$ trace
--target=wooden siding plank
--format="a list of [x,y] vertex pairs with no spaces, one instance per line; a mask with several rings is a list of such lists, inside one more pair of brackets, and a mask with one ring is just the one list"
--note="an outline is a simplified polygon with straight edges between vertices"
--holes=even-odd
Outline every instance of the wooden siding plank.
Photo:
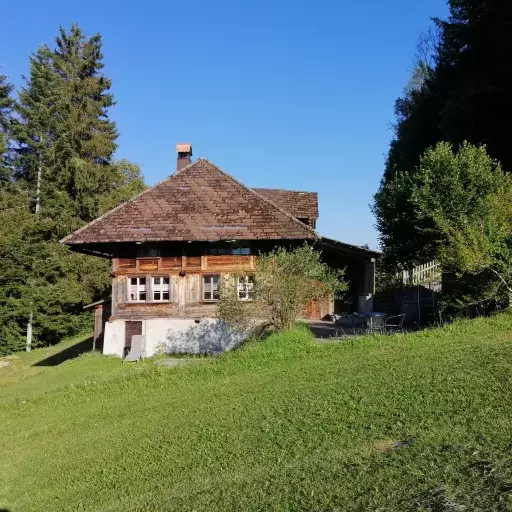
[[186,277],[186,302],[199,302],[200,298],[200,274],[188,274]]

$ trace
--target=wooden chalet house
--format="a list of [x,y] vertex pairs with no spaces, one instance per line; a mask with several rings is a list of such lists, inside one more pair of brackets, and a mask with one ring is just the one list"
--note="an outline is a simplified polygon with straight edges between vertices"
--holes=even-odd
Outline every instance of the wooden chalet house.
[[[73,250],[112,260],[112,296],[110,317],[104,327],[103,353],[123,356],[134,334],[145,334],[147,355],[152,355],[160,348],[175,352],[201,352],[222,350],[236,345],[241,339],[215,320],[220,281],[224,274],[247,272],[247,278],[238,280],[239,300],[251,300],[250,274],[255,270],[257,254],[277,246],[294,246],[309,242],[322,250],[324,260],[334,267],[347,267],[346,276],[349,281],[352,304],[347,307],[352,311],[371,311],[373,306],[375,252],[322,237],[314,230],[318,216],[317,193],[269,189],[252,189],[239,182],[206,159],[201,158],[191,163],[192,149],[191,144],[177,144],[177,171],[171,176],[66,237],[61,241]],[[320,319],[334,310],[333,300],[310,305],[304,315],[312,319]]]

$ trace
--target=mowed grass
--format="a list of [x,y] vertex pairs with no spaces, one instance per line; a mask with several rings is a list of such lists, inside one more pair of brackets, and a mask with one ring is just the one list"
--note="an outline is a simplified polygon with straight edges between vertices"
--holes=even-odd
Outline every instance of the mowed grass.
[[217,358],[200,358],[191,364],[173,368],[156,367],[150,360],[134,366],[99,355],[85,355],[53,367],[31,366],[48,355],[43,350],[20,355],[11,368],[0,368],[0,507],[12,511],[231,511],[402,511],[511,510],[512,482],[512,314],[506,313],[492,318],[458,322],[444,328],[404,335],[368,337],[333,345],[317,345],[306,328],[276,335]]

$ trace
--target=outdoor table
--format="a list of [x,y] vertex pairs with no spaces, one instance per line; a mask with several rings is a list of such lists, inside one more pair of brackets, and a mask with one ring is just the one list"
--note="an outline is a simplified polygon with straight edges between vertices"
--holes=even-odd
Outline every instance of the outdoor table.
[[365,322],[366,322],[367,329],[370,334],[373,330],[373,319],[376,318],[381,318],[386,317],[386,314],[381,312],[356,312],[355,316],[360,318]]

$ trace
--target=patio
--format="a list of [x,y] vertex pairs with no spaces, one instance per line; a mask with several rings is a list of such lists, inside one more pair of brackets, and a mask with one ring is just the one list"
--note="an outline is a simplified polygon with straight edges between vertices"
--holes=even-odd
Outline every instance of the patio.
[[307,320],[305,321],[315,336],[316,339],[321,342],[329,342],[326,340],[336,340],[340,341],[367,334],[388,334],[396,332],[403,332],[403,325],[404,315],[386,315],[383,313],[374,312],[376,313],[359,313],[338,315],[334,315],[335,319],[331,321],[319,320]]

